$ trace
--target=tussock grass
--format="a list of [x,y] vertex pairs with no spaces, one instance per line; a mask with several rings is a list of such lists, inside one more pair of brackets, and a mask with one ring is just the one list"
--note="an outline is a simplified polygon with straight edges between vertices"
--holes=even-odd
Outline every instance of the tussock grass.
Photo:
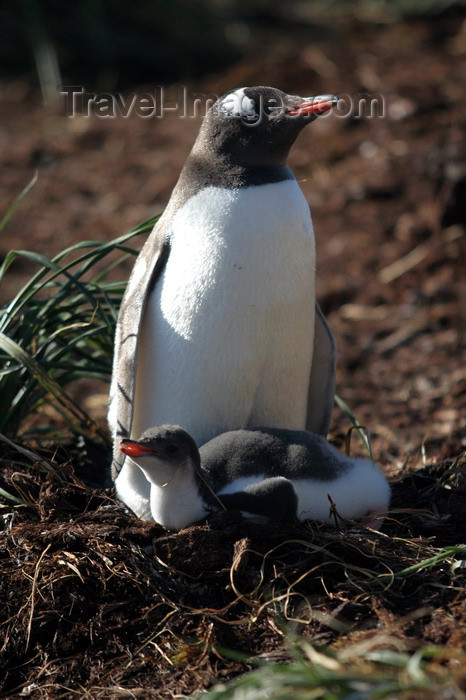
[[[114,331],[119,305],[127,282],[115,280],[115,272],[128,257],[135,256],[138,251],[127,245],[136,237],[150,232],[156,219],[152,218],[129,232],[109,242],[84,241],[69,247],[50,259],[32,251],[12,250],[6,256],[0,269],[0,284],[17,259],[21,259],[38,268],[29,281],[0,312],[0,432],[10,437],[38,432],[31,418],[36,416],[44,405],[51,406],[72,431],[108,443],[108,434],[94,422],[67,390],[77,380],[83,378],[110,381]],[[2,227],[9,220],[20,202],[33,184],[34,180],[28,185],[2,219]],[[48,429],[42,425],[42,433]]]

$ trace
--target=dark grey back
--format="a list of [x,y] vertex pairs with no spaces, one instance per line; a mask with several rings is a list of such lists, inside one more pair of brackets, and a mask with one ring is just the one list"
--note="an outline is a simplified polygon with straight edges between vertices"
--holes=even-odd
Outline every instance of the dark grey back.
[[268,428],[257,428],[250,430],[240,430],[227,432],[211,440],[200,448],[201,470],[215,491],[219,491],[228,483],[235,479],[248,476],[265,475],[269,477],[283,476],[290,479],[311,479],[324,482],[330,482],[351,468],[351,461],[343,455],[337,456],[330,450],[327,442],[323,437],[303,431]]

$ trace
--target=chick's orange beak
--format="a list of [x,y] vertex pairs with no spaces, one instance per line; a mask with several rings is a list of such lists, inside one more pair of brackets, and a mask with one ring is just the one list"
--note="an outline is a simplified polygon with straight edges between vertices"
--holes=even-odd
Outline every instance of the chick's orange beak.
[[154,449],[140,443],[136,441],[128,439],[123,439],[119,445],[119,449],[126,455],[132,457],[138,457],[157,453]]

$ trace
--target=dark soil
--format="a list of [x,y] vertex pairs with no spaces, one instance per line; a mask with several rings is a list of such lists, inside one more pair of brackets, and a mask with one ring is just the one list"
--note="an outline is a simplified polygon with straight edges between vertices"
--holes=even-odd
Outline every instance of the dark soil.
[[[338,392],[370,432],[375,458],[393,481],[392,511],[382,531],[324,527],[314,523],[267,527],[246,522],[235,512],[210,517],[207,522],[173,535],[129,515],[114,501],[110,491],[93,491],[79,482],[68,465],[61,480],[30,466],[13,466],[14,451],[4,448],[1,486],[15,484],[19,496],[31,504],[27,507],[1,506],[0,572],[2,639],[0,690],[5,696],[58,697],[140,697],[169,698],[201,689],[249,669],[248,656],[287,658],[284,630],[298,631],[317,644],[345,645],[384,633],[407,651],[431,644],[462,650],[466,643],[466,578],[457,546],[465,543],[466,473],[464,463],[466,412],[466,372],[464,336],[466,171],[464,167],[466,34],[460,11],[435,18],[369,24],[343,18],[309,43],[299,21],[293,38],[271,37],[272,50],[263,50],[201,87],[220,92],[239,84],[270,84],[300,94],[377,92],[384,96],[386,116],[380,119],[321,119],[303,132],[290,160],[312,208],[318,247],[318,294],[338,342]],[[50,255],[81,239],[112,239],[163,208],[199,126],[195,119],[69,119],[43,108],[26,84],[18,81],[1,89],[0,182],[3,203],[12,202],[38,167],[39,180],[3,232],[0,249],[26,248]],[[4,301],[31,275],[24,262],[1,284]],[[81,402],[103,422],[106,396],[87,391]],[[330,437],[341,446],[350,423],[336,408]],[[404,570],[441,552],[446,557],[419,570]]]
[[[30,486],[25,478],[13,480],[32,506],[5,514],[0,561],[0,586],[4,635],[0,688],[4,693],[63,698],[81,689],[89,697],[113,697],[123,688],[138,696],[164,698],[192,692],[251,668],[246,657],[288,658],[284,632],[298,632],[318,644],[345,644],[379,637],[384,631],[383,644],[390,646],[395,638],[408,651],[427,644],[446,645],[451,652],[463,649],[466,642],[465,568],[451,569],[462,550],[444,548],[465,541],[464,506],[466,495],[466,469],[445,459],[433,470],[421,471],[395,482],[391,516],[380,533],[356,527],[330,528],[311,522],[294,526],[253,524],[234,511],[212,516],[204,523],[172,535],[153,523],[142,522],[122,511],[107,492],[93,492],[79,484],[64,485],[33,472]],[[437,564],[410,574],[405,569],[442,551],[445,557]]]

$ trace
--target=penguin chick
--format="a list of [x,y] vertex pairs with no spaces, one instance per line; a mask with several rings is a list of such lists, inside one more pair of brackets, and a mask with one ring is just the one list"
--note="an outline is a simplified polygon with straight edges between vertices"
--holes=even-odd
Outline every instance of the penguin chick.
[[335,504],[339,515],[346,519],[369,519],[372,526],[387,511],[390,497],[389,483],[371,460],[344,456],[322,437],[308,432],[269,428],[230,431],[217,436],[198,449],[190,435],[179,426],[164,425],[144,431],[139,440],[123,439],[120,450],[139,467],[150,485],[150,506],[153,519],[167,529],[178,530],[204,518],[210,510],[236,508],[245,513],[283,521],[313,519],[333,524],[328,495]]

